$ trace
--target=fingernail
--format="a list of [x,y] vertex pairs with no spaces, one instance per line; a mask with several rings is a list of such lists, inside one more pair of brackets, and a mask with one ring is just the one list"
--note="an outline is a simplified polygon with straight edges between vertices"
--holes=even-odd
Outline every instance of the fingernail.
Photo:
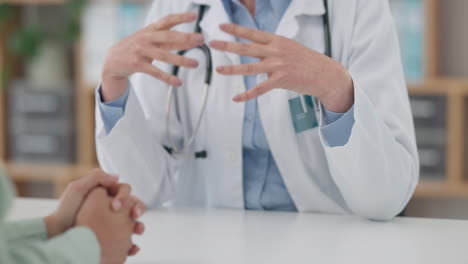
[[191,61],[190,62],[190,66],[193,67],[198,67],[199,64],[198,61],[193,60]]
[[112,203],[113,209],[116,211],[120,210],[121,206],[122,208],[122,203],[118,200],[114,200]]
[[136,211],[135,211],[137,218],[141,217],[142,213],[142,210],[140,208],[136,208]]
[[218,66],[217,69],[218,72],[223,72],[225,68],[224,66]]
[[196,43],[200,44],[204,43],[204,37],[203,35],[199,35],[199,34],[195,36],[194,39]]
[[178,87],[182,85],[182,81],[178,79],[179,80],[176,80],[174,84],[175,84],[176,87]]
[[119,177],[119,175],[115,174],[108,174],[114,179],[118,179]]

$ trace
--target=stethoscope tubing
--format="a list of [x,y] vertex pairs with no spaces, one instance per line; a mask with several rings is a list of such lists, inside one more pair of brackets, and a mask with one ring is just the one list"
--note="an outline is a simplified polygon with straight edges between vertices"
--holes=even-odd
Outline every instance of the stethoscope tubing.
[[[185,145],[180,149],[175,148],[176,144],[171,141],[171,131],[170,127],[172,103],[175,99],[176,88],[172,86],[169,87],[169,90],[166,107],[166,137],[172,146],[170,147],[165,147],[170,154],[182,155],[186,157],[190,157],[192,156],[189,152],[192,147],[199,132],[207,104],[209,92],[212,80],[213,70],[213,65],[211,50],[206,44],[204,44],[193,49],[181,51],[177,53],[183,57],[189,51],[198,49],[202,51],[206,60],[206,69],[203,90],[203,100],[202,105],[194,131]],[[331,58],[332,56],[331,37],[328,4],[328,0],[323,0],[325,11],[324,15],[322,17],[324,29],[325,41],[325,55]],[[205,12],[207,6],[201,4],[198,14],[198,18],[196,22],[195,33],[201,33],[201,29],[200,24]],[[306,104],[306,95],[300,95],[301,104],[304,112],[308,111]],[[202,151],[195,152],[194,157],[197,158],[206,158],[207,154],[206,149]],[[179,66],[174,66],[172,72],[173,76],[178,76],[180,68]],[[317,98],[313,98],[314,109],[318,111],[319,102]]]

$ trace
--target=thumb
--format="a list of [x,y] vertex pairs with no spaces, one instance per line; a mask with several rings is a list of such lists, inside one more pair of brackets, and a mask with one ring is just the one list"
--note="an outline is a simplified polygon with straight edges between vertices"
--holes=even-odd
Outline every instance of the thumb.
[[100,177],[99,183],[102,187],[109,188],[118,186],[119,178],[119,176],[115,174],[105,174],[107,175],[101,178]]
[[117,176],[108,174],[103,171],[99,169],[94,169],[96,170],[91,171],[87,176],[79,180],[80,182],[80,188],[82,192],[83,195],[85,196],[92,190],[100,185],[107,188],[116,185],[118,182],[118,178]]

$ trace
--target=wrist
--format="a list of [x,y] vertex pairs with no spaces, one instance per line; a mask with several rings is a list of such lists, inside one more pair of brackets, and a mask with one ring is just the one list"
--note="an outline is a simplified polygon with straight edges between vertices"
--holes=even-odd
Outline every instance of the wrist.
[[128,77],[113,76],[104,72],[103,72],[102,76],[101,93],[102,98],[100,99],[104,102],[110,102],[114,101],[118,98],[124,93],[128,86]]
[[[326,87],[327,91],[323,96],[319,98],[322,104],[329,110],[338,113],[344,113],[350,110],[354,103],[354,86],[352,78],[346,69],[340,64],[336,71],[332,71],[334,76],[335,84],[328,87]],[[340,76],[340,78],[336,78],[336,76]]]
[[64,232],[65,231],[63,227],[60,224],[56,215],[54,214],[53,214],[44,218],[44,221],[46,225],[48,236],[50,238],[52,238]]

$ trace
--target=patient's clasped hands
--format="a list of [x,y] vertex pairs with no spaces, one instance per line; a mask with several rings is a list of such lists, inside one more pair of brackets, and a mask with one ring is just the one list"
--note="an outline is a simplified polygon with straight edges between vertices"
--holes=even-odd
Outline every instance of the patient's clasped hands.
[[131,236],[134,234],[142,235],[144,231],[144,225],[137,220],[146,210],[144,204],[135,197],[131,195],[131,189],[128,184],[118,184],[118,177],[107,174],[97,169],[92,171],[86,176],[70,184],[65,191],[61,198],[59,206],[55,212],[49,216],[45,218],[48,232],[50,238],[61,234],[73,227],[86,227],[92,230],[95,234],[100,246],[101,258],[101,263],[106,264],[113,264],[124,263],[127,257],[134,255],[139,251],[139,247],[132,243]]

